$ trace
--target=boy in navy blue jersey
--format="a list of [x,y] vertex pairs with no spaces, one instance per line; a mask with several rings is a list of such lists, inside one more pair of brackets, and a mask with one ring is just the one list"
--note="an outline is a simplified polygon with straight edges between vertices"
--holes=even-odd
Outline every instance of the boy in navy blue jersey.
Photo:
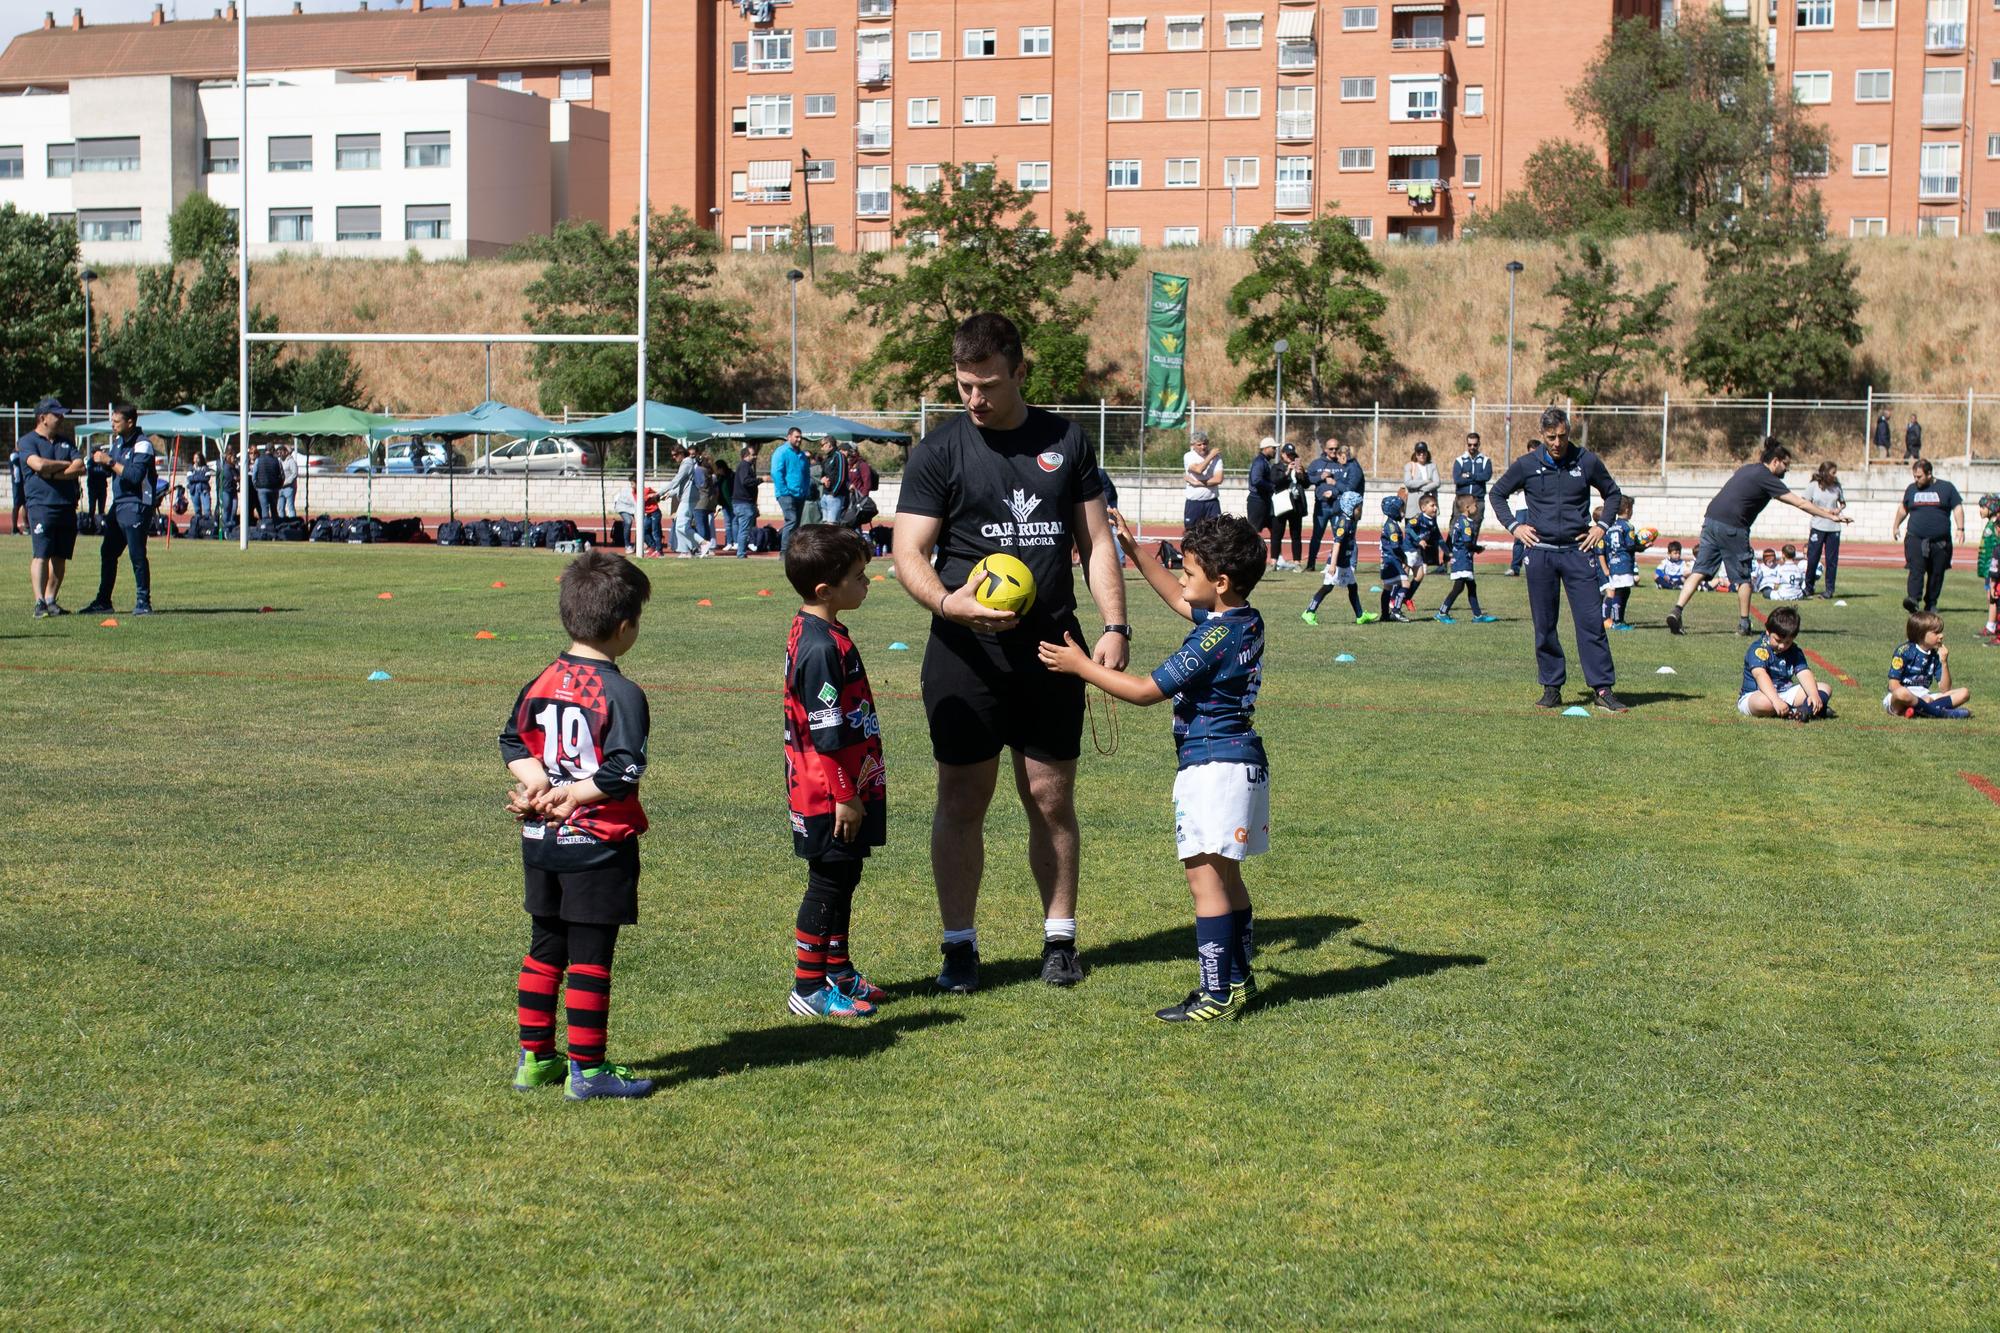
[[1765,632],[1745,652],[1739,695],[1738,712],[1747,717],[1782,717],[1804,722],[1833,715],[1829,692],[1817,682],[1796,642],[1801,620],[1795,607],[1776,607],[1766,621]]
[[1465,494],[1456,497],[1448,539],[1448,566],[1451,588],[1434,619],[1445,624],[1457,623],[1450,613],[1462,591],[1467,596],[1474,623],[1494,623],[1499,618],[1482,612],[1478,596],[1474,559],[1478,546],[1478,511],[1483,501],[1477,496]]
[[1388,496],[1382,502],[1381,508],[1384,518],[1379,541],[1381,564],[1380,618],[1396,622],[1408,622],[1408,617],[1402,609],[1409,590],[1410,576],[1406,561],[1408,544],[1407,527],[1404,518],[1404,501],[1396,496]]
[[1969,688],[1952,686],[1942,619],[1935,612],[1919,611],[1911,613],[1906,624],[1906,639],[1893,656],[1888,673],[1889,690],[1883,701],[1885,711],[1895,717],[1968,718]]
[[1616,519],[1607,524],[1599,553],[1600,569],[1603,575],[1601,590],[1603,594],[1602,617],[1609,630],[1628,631],[1633,627],[1626,622],[1626,610],[1636,578],[1637,538],[1631,519],[1635,509],[1631,496],[1620,496]]
[[[522,1091],[564,1080],[568,1100],[644,1097],[654,1085],[605,1059],[612,961],[620,926],[637,922],[638,838],[649,826],[636,790],[646,765],[649,713],[644,691],[620,674],[615,661],[634,645],[651,583],[640,570],[618,554],[589,551],[569,563],[560,577],[559,610],[571,646],[521,690],[499,738],[501,757],[518,781],[507,807],[521,824],[525,908],[531,918],[531,944],[519,973],[517,1006],[520,1052],[513,1087]],[[554,1047],[555,1008],[567,971],[568,1066]]]
[[1443,534],[1437,519],[1438,501],[1435,493],[1426,493],[1417,502],[1418,513],[1406,521],[1405,528],[1405,566],[1410,572],[1410,585],[1405,598],[1405,613],[1413,608],[1422,584],[1431,566],[1443,563]]
[[1186,533],[1179,581],[1133,543],[1122,519],[1115,529],[1132,562],[1171,609],[1194,624],[1182,646],[1148,677],[1129,675],[1095,663],[1072,636],[1038,647],[1041,659],[1051,670],[1080,677],[1116,698],[1144,707],[1172,697],[1178,768],[1174,791],[1177,847],[1194,901],[1200,984],[1182,1003],[1156,1012],[1162,1022],[1203,1022],[1238,1016],[1256,994],[1250,967],[1253,909],[1241,872],[1241,860],[1269,849],[1270,782],[1265,750],[1250,721],[1261,682],[1264,626],[1246,600],[1265,570],[1266,555],[1258,532],[1243,518],[1216,517],[1197,521]]
[[1359,596],[1355,568],[1357,552],[1356,522],[1362,503],[1361,493],[1350,491],[1340,494],[1333,528],[1335,553],[1323,575],[1322,583],[1300,618],[1310,625],[1318,625],[1318,609],[1334,587],[1344,587],[1357,625],[1373,623],[1380,619],[1379,613],[1363,611]]

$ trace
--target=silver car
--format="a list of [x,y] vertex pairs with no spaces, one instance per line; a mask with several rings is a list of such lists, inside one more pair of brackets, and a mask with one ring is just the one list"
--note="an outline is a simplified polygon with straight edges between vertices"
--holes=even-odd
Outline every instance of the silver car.
[[598,456],[594,448],[574,439],[563,437],[553,437],[540,440],[518,440],[493,449],[478,458],[474,465],[476,471],[488,474],[516,474],[578,475],[598,469]]

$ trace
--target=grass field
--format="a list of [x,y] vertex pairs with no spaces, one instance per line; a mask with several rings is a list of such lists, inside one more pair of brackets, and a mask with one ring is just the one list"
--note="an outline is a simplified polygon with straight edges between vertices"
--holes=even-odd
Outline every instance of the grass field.
[[[656,1324],[906,1328],[1027,1326],[1990,1327],[2000,1300],[1993,1211],[2000,1170],[1993,803],[1960,775],[1994,777],[1999,652],[1977,644],[1973,580],[1955,571],[1946,612],[1973,721],[1893,723],[1877,707],[1887,655],[1901,639],[1900,574],[1861,570],[1843,581],[1849,607],[1807,603],[1805,645],[1858,681],[1827,725],[1749,724],[1733,713],[1741,651],[1728,598],[1702,597],[1689,636],[1615,635],[1628,716],[1540,715],[1520,583],[1483,581],[1500,625],[1306,628],[1303,576],[1274,574],[1257,596],[1272,629],[1260,712],[1277,783],[1272,854],[1252,864],[1265,999],[1238,1024],[1169,1031],[1148,1016],[1193,984],[1190,908],[1172,843],[1166,714],[1123,708],[1116,755],[1085,754],[1084,985],[1059,993],[1033,980],[1038,922],[1017,807],[995,803],[982,925],[988,989],[969,998],[933,992],[937,924],[925,852],[932,781],[916,683],[924,619],[890,582],[851,621],[877,687],[890,762],[892,834],[856,898],[856,956],[896,997],[871,1026],[806,1026],[783,1011],[801,875],[784,824],[776,688],[789,602],[775,562],[650,562],[656,592],[628,673],[653,693],[643,917],[620,946],[611,1049],[664,1084],[650,1102],[589,1107],[511,1091],[514,970],[527,935],[495,736],[515,690],[555,652],[553,556],[530,552],[200,547],[182,541],[155,557],[159,617],[31,622],[22,588],[0,616],[1,717],[15,752],[15,810],[0,846],[0,979],[16,999],[0,1095],[0,1323],[41,1327]],[[1150,668],[1180,635],[1136,585],[1137,658]],[[1639,591],[1633,619],[1657,626],[1664,595]],[[5,538],[0,565],[21,573],[24,543]]]

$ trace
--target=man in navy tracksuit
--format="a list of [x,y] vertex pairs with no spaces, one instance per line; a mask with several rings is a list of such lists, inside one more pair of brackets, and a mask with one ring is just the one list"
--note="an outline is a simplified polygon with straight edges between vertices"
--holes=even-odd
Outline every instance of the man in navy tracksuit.
[[1479,504],[1472,518],[1475,545],[1485,522],[1487,505],[1486,496],[1493,477],[1491,458],[1483,454],[1481,437],[1478,431],[1469,431],[1465,438],[1465,451],[1451,465],[1455,496],[1473,496]]
[[157,498],[157,454],[150,440],[137,429],[137,407],[122,403],[112,409],[112,440],[92,454],[92,461],[104,469],[111,480],[111,504],[103,535],[100,562],[100,582],[94,602],[82,609],[91,614],[109,614],[120,559],[129,549],[136,587],[135,616],[152,614],[147,539]]
[[[1558,601],[1566,591],[1585,676],[1598,706],[1612,713],[1628,709],[1612,692],[1615,673],[1601,614],[1600,573],[1595,552],[1606,531],[1591,520],[1590,492],[1595,489],[1609,514],[1617,514],[1621,495],[1614,480],[1594,452],[1571,448],[1567,412],[1551,406],[1542,414],[1543,443],[1515,460],[1489,492],[1495,515],[1535,556],[1528,563],[1528,593],[1534,627],[1539,679],[1544,688],[1539,707],[1560,708],[1567,664],[1557,634]],[[1526,493],[1526,514],[1517,518],[1509,502],[1518,493]]]

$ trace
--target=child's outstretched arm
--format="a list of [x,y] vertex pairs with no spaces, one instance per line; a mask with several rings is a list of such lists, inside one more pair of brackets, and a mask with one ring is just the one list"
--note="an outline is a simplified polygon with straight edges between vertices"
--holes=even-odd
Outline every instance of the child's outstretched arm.
[[1114,532],[1117,540],[1129,559],[1146,579],[1149,585],[1168,607],[1183,618],[1192,620],[1192,614],[1178,581],[1159,561],[1156,546],[1151,557],[1146,555],[1131,534],[1131,526],[1121,513],[1114,510],[1111,515],[1114,520]]
[[1794,679],[1803,688],[1804,696],[1800,711],[1806,717],[1817,713],[1821,706],[1821,690],[1815,675],[1808,669],[1801,669]]
[[1156,704],[1167,697],[1150,676],[1133,676],[1098,664],[1077,643],[1073,636],[1065,633],[1063,644],[1044,642],[1038,645],[1039,658],[1047,668],[1058,673],[1074,675],[1117,699],[1140,706]]

